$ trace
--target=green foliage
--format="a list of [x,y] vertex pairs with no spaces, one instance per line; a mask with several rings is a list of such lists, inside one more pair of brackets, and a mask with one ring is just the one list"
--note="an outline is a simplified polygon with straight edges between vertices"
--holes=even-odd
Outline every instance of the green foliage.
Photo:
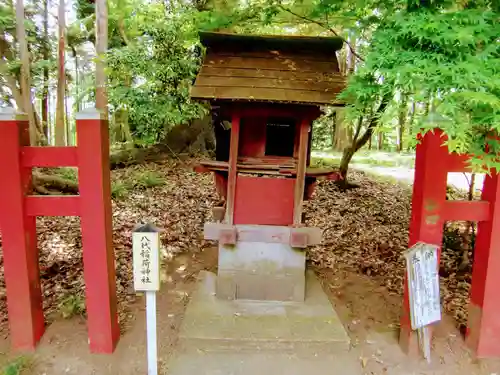
[[130,188],[130,186],[128,183],[120,181],[113,181],[111,184],[111,195],[113,199],[120,200],[126,197],[127,194]]
[[21,375],[24,373],[30,368],[31,364],[31,360],[25,356],[21,356],[16,358],[10,362],[3,368],[2,373],[4,375]]
[[59,310],[61,315],[64,319],[68,319],[78,315],[82,315],[85,310],[85,300],[82,296],[70,294],[59,304]]
[[150,188],[163,185],[165,181],[163,177],[157,173],[153,171],[146,171],[137,172],[133,177],[132,175],[133,185],[135,188],[144,189]]
[[58,168],[56,172],[57,175],[66,180],[68,180],[74,182],[78,182],[78,170],[77,168],[69,167],[65,167],[63,168]]
[[[415,123],[416,131],[425,131],[438,127],[442,128],[448,137],[448,150],[462,153],[468,152],[476,156],[473,161],[474,166],[500,167],[492,153],[497,153],[500,147],[497,141],[486,139],[491,132],[498,132],[500,125],[500,46],[497,39],[500,34],[499,14],[484,7],[442,11],[436,9],[447,4],[442,2],[425,8],[413,8],[409,11],[400,11],[388,17],[373,35],[365,63],[349,81],[349,86],[341,96],[350,104],[351,113],[355,117],[372,110],[382,97],[393,94],[398,90],[413,95],[421,107],[430,102],[430,112],[419,111]],[[487,142],[490,146],[490,153],[484,152]]]
[[316,150],[322,150],[331,149],[333,146],[332,142],[333,138],[333,134],[335,130],[335,114],[330,107],[328,108],[324,116],[315,121],[313,125],[312,140],[312,148]]
[[201,54],[196,31],[194,16],[190,10],[185,10],[174,15],[165,15],[163,4],[140,6],[132,10],[134,15],[129,22],[136,24],[129,26],[138,31],[136,36],[132,35],[129,45],[113,49],[108,53],[109,101],[114,110],[122,109],[128,111],[128,122],[133,135],[142,139],[144,144],[158,142],[170,127],[187,122],[203,114],[203,107],[196,103],[190,101],[189,94],[190,87],[194,80],[199,67]]
[[111,185],[111,194],[113,199],[120,200],[126,197],[131,190],[136,189],[142,190],[164,185],[165,184],[165,180],[162,175],[154,171],[146,170],[137,170],[131,174],[123,176],[121,180],[113,181]]

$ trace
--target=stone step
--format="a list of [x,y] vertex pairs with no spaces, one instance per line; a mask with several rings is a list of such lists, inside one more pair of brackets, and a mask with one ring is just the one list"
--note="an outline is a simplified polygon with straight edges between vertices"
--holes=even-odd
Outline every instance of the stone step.
[[363,374],[359,361],[343,356],[323,355],[292,355],[287,353],[271,352],[264,351],[260,352],[206,352],[199,350],[190,350],[183,353],[179,353],[168,366],[168,375],[288,375],[307,375],[311,374],[324,375],[359,375]]
[[179,336],[179,346],[182,350],[195,348],[202,351],[225,351],[244,350],[258,353],[266,350],[271,352],[298,353],[313,355],[317,352],[338,354],[349,350],[350,340],[341,322],[314,274],[309,271],[306,276],[306,298],[304,302],[286,302],[235,300],[219,300],[215,295],[216,274],[202,271],[197,289],[189,302]]

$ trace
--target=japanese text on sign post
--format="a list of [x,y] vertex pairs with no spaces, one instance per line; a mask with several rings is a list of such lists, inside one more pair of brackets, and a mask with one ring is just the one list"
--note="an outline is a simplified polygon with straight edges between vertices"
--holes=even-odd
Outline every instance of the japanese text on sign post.
[[135,232],[133,235],[133,250],[134,286],[135,290],[142,291],[155,291],[159,290],[160,283],[159,276],[159,237],[158,233],[146,232]]
[[438,269],[437,246],[422,243],[418,243],[410,249],[405,255],[407,262],[407,268],[409,292],[412,329],[418,329],[433,323],[441,319],[440,291]]

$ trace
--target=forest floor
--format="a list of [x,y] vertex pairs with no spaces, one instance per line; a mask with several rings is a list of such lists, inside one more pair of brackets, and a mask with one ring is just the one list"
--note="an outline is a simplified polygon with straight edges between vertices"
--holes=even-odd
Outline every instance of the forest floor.
[[[37,353],[20,358],[9,352],[3,262],[0,258],[0,359],[5,375],[28,374],[117,374],[130,375],[145,372],[145,318],[143,296],[132,291],[131,232],[136,224],[148,221],[166,230],[162,235],[162,289],[158,298],[159,353],[163,374],[168,374],[166,364],[175,347],[176,338],[186,304],[195,285],[195,277],[201,269],[216,271],[217,257],[214,243],[203,240],[203,223],[210,220],[210,207],[218,200],[210,174],[192,173],[191,161],[168,160],[114,171],[112,178],[114,243],[115,247],[120,321],[123,335],[115,354],[108,356],[89,355],[85,324],[84,287],[79,220],[75,218],[39,218],[38,223],[41,277],[48,328]],[[432,365],[408,360],[399,349],[396,338],[401,301],[404,261],[401,254],[407,247],[411,190],[403,184],[373,178],[363,173],[354,171],[350,179],[361,187],[342,192],[331,182],[319,182],[314,199],[306,203],[306,222],[324,229],[324,242],[308,251],[309,266],[318,274],[354,344],[347,360],[359,361],[365,374],[468,374],[489,375],[500,373],[500,363],[493,361],[475,361],[464,347],[461,332],[466,321],[471,266],[459,270],[463,244],[459,226],[449,226],[446,231],[440,269],[444,320],[437,332],[434,342]]]

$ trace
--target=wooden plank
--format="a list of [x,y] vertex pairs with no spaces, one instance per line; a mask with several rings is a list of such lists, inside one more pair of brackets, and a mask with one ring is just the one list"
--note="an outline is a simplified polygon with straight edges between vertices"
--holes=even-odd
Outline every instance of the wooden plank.
[[52,147],[48,146],[40,147],[33,147],[27,146],[22,148],[21,162],[24,167],[76,167],[78,163],[76,147]]
[[280,225],[291,225],[293,221],[294,190],[295,180],[290,178],[269,178],[238,175],[235,198],[234,217],[234,224]]
[[273,79],[281,79],[289,81],[316,81],[338,83],[346,85],[346,78],[337,73],[333,72],[320,73],[322,72],[296,71],[290,71],[267,69],[258,69],[250,67],[230,68],[203,65],[197,77],[203,76],[226,77],[252,78]]
[[300,134],[298,156],[296,183],[295,184],[293,225],[300,225],[302,222],[302,204],[304,195],[306,166],[308,150],[308,142],[310,126],[309,122],[306,120],[302,120],[300,126]]
[[490,203],[486,201],[446,201],[443,208],[443,216],[445,221],[486,221],[490,220],[491,215],[490,210]]
[[276,79],[270,78],[237,77],[227,77],[215,76],[201,75],[196,79],[195,86],[204,87],[237,87],[260,88],[274,88],[309,91],[324,91],[337,90],[341,87],[343,87],[344,82],[340,81],[329,81],[327,82],[319,80],[289,80],[281,78]]
[[28,216],[80,216],[80,196],[27,196],[25,200],[26,204],[26,212]]
[[235,197],[236,186],[237,170],[238,149],[239,145],[240,121],[239,114],[235,113],[232,117],[231,131],[230,146],[230,152],[228,166],[228,174],[227,195],[226,224],[233,224]]
[[191,93],[192,98],[207,99],[234,100],[245,100],[298,103],[339,105],[344,104],[335,100],[342,88],[338,86],[337,91],[330,91],[326,92],[318,91],[310,91],[274,88],[220,87],[205,87],[193,86]]
[[233,111],[237,109],[240,115],[240,118],[249,117],[286,117],[303,118],[307,117],[311,122],[321,115],[321,110],[316,104],[308,105],[297,105],[291,106],[284,103],[263,103],[253,102],[240,103],[233,101],[225,103],[219,103],[221,115],[228,117],[232,116]]
[[324,62],[329,62],[336,61],[337,59],[335,51],[331,50],[326,50],[321,52],[309,53],[311,52],[297,50],[291,51],[276,50],[254,51],[246,49],[236,50],[229,50],[224,46],[210,47],[207,54],[212,55],[231,57],[256,58],[283,58],[294,59],[307,57],[308,60]]
[[204,239],[209,240],[218,240],[221,231],[229,231],[236,227],[238,242],[255,242],[276,243],[291,244],[291,233],[297,233],[306,234],[308,246],[312,246],[321,243],[322,233],[322,229],[315,227],[310,227],[294,228],[286,226],[247,225],[240,225],[236,226],[220,223],[204,223]]
[[276,165],[280,167],[290,167],[292,168],[296,166],[296,161],[294,158],[286,157],[280,157],[264,156],[259,158],[247,157],[238,157],[238,164],[245,165],[253,165],[251,166],[260,165]]
[[277,57],[273,58],[263,58],[223,56],[209,53],[205,59],[203,65],[214,67],[234,68],[249,67],[257,69],[266,69],[290,71],[300,71],[333,73],[339,71],[336,61],[324,62],[301,58],[292,59],[288,58],[281,58]]
[[[237,167],[239,171],[247,173],[253,173],[278,175],[288,174],[293,177],[296,173],[296,166],[285,166],[277,164],[269,164],[261,163],[260,165],[256,164],[250,164],[238,163]],[[320,178],[324,177],[327,179],[337,179],[338,174],[338,170],[334,168],[323,168],[307,167],[305,174],[308,177]],[[214,171],[228,171],[228,162],[212,161],[202,161],[199,166],[195,166],[195,171],[197,172],[204,173]]]

